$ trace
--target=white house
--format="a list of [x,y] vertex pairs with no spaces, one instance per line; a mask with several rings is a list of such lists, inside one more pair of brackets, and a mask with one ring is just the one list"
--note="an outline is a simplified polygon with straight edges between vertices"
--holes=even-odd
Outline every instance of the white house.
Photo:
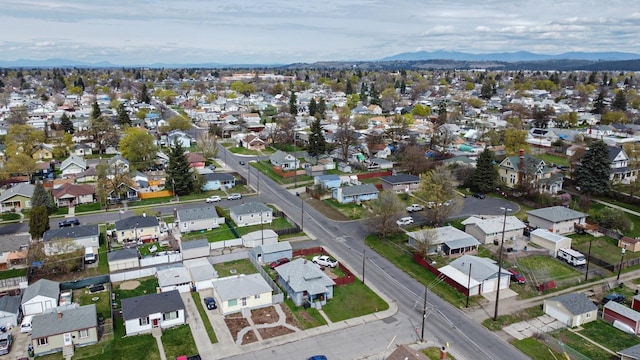
[[462,224],[465,225],[465,232],[472,235],[482,243],[485,244],[500,242],[502,238],[504,228],[504,240],[515,240],[517,237],[522,235],[526,225],[515,216],[507,216],[506,218],[502,216],[497,216],[495,217],[482,218],[476,217],[471,217],[463,221]]
[[60,293],[59,283],[45,279],[40,279],[26,288],[23,294],[21,305],[23,316],[40,314],[44,312],[48,309],[52,309],[58,306],[58,301]]
[[65,159],[62,163],[60,167],[61,172],[63,177],[67,177],[81,173],[87,169],[87,165],[86,161],[79,157],[80,156],[72,155]]
[[273,217],[273,210],[268,206],[262,203],[254,202],[250,202],[235,206],[229,208],[230,213],[230,217],[235,223],[239,227],[261,224],[271,224]]
[[[467,255],[463,255],[444,267],[439,268],[440,272],[463,287],[468,290],[471,296],[494,292],[498,289],[498,273],[499,267],[493,259]],[[501,290],[509,288],[511,274],[502,268],[499,285]]]
[[280,167],[283,171],[290,170],[298,169],[300,164],[298,159],[294,156],[285,152],[278,150],[274,154],[270,156],[269,160],[273,166]]
[[583,293],[569,293],[546,299],[543,302],[543,309],[544,313],[549,315],[569,327],[576,327],[589,322],[597,320],[598,307]]
[[530,241],[548,250],[549,250],[551,256],[556,257],[559,249],[564,248],[571,248],[571,238],[554,233],[551,232],[545,229],[536,229],[530,233]]
[[197,258],[199,259],[184,260],[183,264],[190,274],[191,280],[196,291],[200,291],[213,288],[213,281],[218,277],[217,273],[210,262],[205,258]]
[[430,229],[421,229],[417,231],[407,233],[409,245],[419,249],[425,249],[423,243],[427,242],[425,251],[429,254],[442,253],[448,256],[458,256],[467,253],[475,253],[480,243],[474,236],[464,232],[452,226],[446,226]]
[[7,325],[16,326],[18,325],[18,319],[20,315],[21,300],[21,296],[18,295],[14,296],[5,295],[7,296],[0,297],[0,323],[3,326]]
[[202,206],[204,207],[185,209],[181,209],[177,211],[177,215],[175,220],[179,226],[179,231],[182,233],[205,230],[211,230],[220,226],[225,221],[224,217],[219,217],[215,208],[215,206]]
[[232,313],[265,307],[272,305],[272,290],[268,283],[264,280],[260,274],[255,274],[232,276],[216,280],[213,284],[215,293],[220,311],[223,316]]
[[125,249],[117,250],[108,253],[107,256],[109,268],[111,272],[129,269],[135,268],[139,268],[140,266],[138,255],[138,251],[136,249],[126,248]]
[[44,242],[44,253],[48,256],[72,252],[78,249],[83,249],[89,247],[93,248],[96,253],[99,246],[99,240],[100,234],[98,225],[80,225],[82,226],[66,227],[55,229],[47,230],[43,235],[42,241]]
[[582,224],[586,223],[586,218],[588,214],[580,212],[561,206],[555,206],[553,207],[549,207],[527,211],[530,226],[542,228],[558,234],[572,234],[575,230],[575,224]]
[[164,329],[185,324],[185,307],[179,292],[175,290],[173,291],[144,295],[136,297],[122,299],[122,313],[125,323],[126,335],[133,335],[150,332],[154,328],[159,328]]
[[158,280],[159,286],[162,292],[167,292],[175,290],[179,291],[181,293],[187,293],[191,291],[191,278],[188,271],[183,267],[173,267],[168,269],[158,270],[156,274]]

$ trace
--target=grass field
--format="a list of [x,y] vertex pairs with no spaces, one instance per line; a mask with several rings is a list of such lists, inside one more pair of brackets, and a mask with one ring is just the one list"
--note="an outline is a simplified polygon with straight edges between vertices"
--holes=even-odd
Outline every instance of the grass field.
[[329,318],[334,322],[340,321],[388,309],[388,304],[374,292],[361,282],[357,278],[353,283],[334,287],[334,297],[323,306],[323,309]]
[[216,264],[213,266],[217,273],[219,278],[240,274],[251,274],[259,272],[248,259],[244,259],[228,262]]
[[539,282],[551,280],[562,280],[582,275],[578,271],[567,265],[551,257],[542,255],[532,255],[519,259],[518,261],[521,268],[529,272],[534,274],[536,278]]
[[192,335],[189,325],[182,325],[180,326],[163,330],[161,338],[167,359],[174,359],[180,356],[185,355],[189,356],[198,354],[198,350]]
[[506,326],[519,322],[535,318],[544,314],[543,311],[542,306],[536,306],[525,309],[523,309],[514,314],[502,315],[497,317],[497,321],[495,321],[491,318],[484,320],[482,324],[484,326],[490,330],[495,331],[500,330]]
[[158,286],[158,281],[156,277],[145,277],[147,278],[136,279],[141,283],[138,287],[132,290],[126,290],[120,289],[120,284],[114,286],[114,291],[113,291],[116,295],[116,300],[118,303],[119,308],[121,299],[134,297],[142,295],[155,293]]
[[513,345],[525,354],[535,360],[561,359],[565,359],[563,355],[552,350],[550,348],[534,338],[528,338],[521,340],[517,340],[513,342]]

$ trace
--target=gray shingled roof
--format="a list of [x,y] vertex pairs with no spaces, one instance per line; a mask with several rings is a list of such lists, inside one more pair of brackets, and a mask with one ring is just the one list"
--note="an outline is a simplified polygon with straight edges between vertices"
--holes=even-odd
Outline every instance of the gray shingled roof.
[[52,229],[45,232],[43,236],[43,241],[47,242],[56,239],[62,239],[69,238],[73,239],[94,236],[99,236],[99,232],[98,225],[80,225],[82,226],[67,227],[56,229]]
[[213,172],[215,173],[208,173],[203,175],[206,181],[215,181],[226,182],[234,180],[235,178],[232,174],[226,173],[217,173]]
[[147,215],[148,216],[134,216],[120,220],[115,222],[116,230],[118,231],[137,228],[141,228],[159,226],[158,220],[155,216],[151,216]]
[[0,298],[0,311],[1,311],[13,314],[19,314],[21,302],[21,298],[20,294],[15,296],[4,296]]
[[[469,274],[469,264],[472,264],[471,274],[471,278],[480,282],[495,276],[497,276],[498,270],[498,266],[495,261],[489,258],[486,258],[468,255],[464,255],[448,264],[464,274]],[[502,274],[510,274],[509,272],[502,268]]]
[[122,299],[122,309],[124,321],[148,316],[149,314],[158,313],[163,313],[180,310],[185,308],[180,293],[176,290],[171,291]]
[[399,184],[408,183],[419,182],[420,180],[419,176],[408,174],[396,174],[398,175],[385,176],[380,178],[382,182],[383,181],[392,184]]
[[380,191],[372,184],[360,184],[362,185],[358,185],[342,187],[342,191],[343,197],[346,196],[351,196],[368,194],[377,193]]
[[255,273],[257,274],[241,275],[234,277],[228,277],[214,282],[214,287],[221,301],[226,301],[232,299],[237,299],[273,291],[268,284],[261,276],[262,275]]
[[631,347],[618,351],[617,354],[626,356],[627,358],[636,359],[640,359],[640,344],[638,344]]
[[219,217],[215,208],[215,206],[204,206],[199,208],[185,209],[181,209],[177,211],[177,216],[180,221],[189,221],[209,219],[216,219]]
[[128,248],[124,249],[113,251],[107,254],[108,263],[109,262],[123,260],[137,258],[138,256],[138,251],[135,249],[131,249]]
[[34,339],[90,328],[97,327],[97,313],[95,304],[90,304],[85,306],[61,311],[61,318],[57,312],[52,312],[34,316],[32,323],[32,329],[31,337]]
[[288,283],[290,288],[295,292],[307,291],[310,295],[325,293],[327,287],[335,285],[335,282],[324,273],[317,265],[310,261],[305,259],[300,258],[274,268],[280,277],[281,278]]
[[547,300],[554,301],[558,301],[574,315],[578,315],[593,311],[597,309],[596,305],[583,293],[569,293],[554,297]]
[[12,234],[4,235],[0,236],[0,252],[6,252],[15,251],[19,250],[21,246],[28,246],[31,240],[31,235],[27,233],[25,234]]
[[49,297],[58,300],[60,292],[60,288],[59,283],[46,279],[40,279],[26,288],[23,294],[22,303],[23,304],[28,301],[39,295]]
[[0,196],[0,202],[3,202],[17,195],[21,195],[28,198],[32,197],[35,187],[34,185],[26,183],[21,183],[3,192]]
[[240,215],[253,214],[263,212],[269,212],[273,210],[266,205],[262,203],[254,202],[249,202],[247,203],[235,206],[229,208],[231,212],[236,215]]
[[183,241],[181,242],[183,250],[188,249],[204,248],[208,248],[209,244],[207,239],[195,239],[197,240],[193,240]]
[[550,207],[532,210],[528,211],[527,213],[546,220],[554,222],[559,222],[577,219],[588,216],[586,215],[588,214],[580,212],[561,206],[553,206],[555,207]]
[[609,301],[604,305],[604,309],[608,309],[625,317],[635,322],[640,321],[640,312],[639,312],[624,305],[618,303],[614,301]]

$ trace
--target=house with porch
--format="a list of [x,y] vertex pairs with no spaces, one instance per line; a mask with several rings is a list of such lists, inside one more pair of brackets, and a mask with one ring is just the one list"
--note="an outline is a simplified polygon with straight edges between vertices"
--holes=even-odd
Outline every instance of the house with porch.
[[197,153],[188,153],[187,155],[186,153],[188,163],[190,168],[199,169],[203,169],[205,166],[206,161],[205,157],[201,154]]
[[308,260],[302,258],[298,258],[288,263],[283,264],[275,268],[278,278],[278,282],[297,307],[307,303],[312,307],[317,308],[326,304],[327,300],[333,298],[333,289],[336,283],[321,270],[318,265]]
[[28,233],[14,233],[0,236],[0,270],[3,270],[15,267],[19,265],[26,265],[29,245],[31,241],[31,235]]
[[47,230],[43,235],[44,251],[46,256],[57,255],[72,252],[78,249],[92,248],[96,253],[99,246],[99,240],[100,234],[98,225],[79,225],[81,226],[65,227]]
[[530,187],[541,193],[555,194],[562,189],[564,178],[564,174],[555,171],[546,165],[544,161],[524,153],[524,150],[520,150],[519,156],[508,156],[499,164],[499,175],[501,180],[508,188],[517,189],[523,187]]
[[420,183],[420,177],[415,175],[407,174],[395,174],[397,175],[385,176],[380,178],[383,190],[389,191],[397,193],[411,193],[419,189]]
[[4,191],[0,196],[0,211],[4,212],[7,211],[26,209],[31,208],[31,197],[33,196],[33,192],[36,186],[28,183],[21,183]]
[[57,206],[62,207],[73,206],[83,204],[93,203],[94,201],[95,190],[93,186],[88,184],[79,184],[65,183],[57,188],[52,189],[52,195]]
[[53,145],[44,143],[41,143],[35,147],[32,157],[35,160],[40,161],[49,160],[53,159]]
[[628,184],[636,179],[638,174],[638,169],[632,168],[629,167],[630,159],[628,155],[622,147],[608,146],[609,154],[609,158],[611,169],[610,180],[615,183],[619,183]]
[[112,182],[108,182],[106,187],[107,199],[110,203],[116,203],[122,201],[134,201],[139,199],[140,192],[136,183],[132,180],[128,178],[123,178],[114,190]]
[[83,306],[74,307],[46,313],[34,316],[32,322],[31,343],[35,355],[37,356],[59,352],[66,352],[68,347],[71,354],[74,348],[96,344],[99,340],[98,329],[98,318],[95,304],[91,304]]
[[529,223],[531,227],[537,227],[547,229],[551,232],[564,235],[567,234],[571,234],[575,232],[575,224],[585,224],[588,214],[584,213],[562,206],[555,206],[553,207],[549,207],[527,211]]
[[268,158],[270,162],[273,166],[281,168],[284,171],[298,169],[300,164],[299,160],[292,155],[282,151],[278,150]]
[[379,190],[372,184],[363,184],[359,185],[346,186],[337,188],[332,190],[332,197],[337,201],[342,204],[351,203],[359,203],[365,201],[374,200],[378,198]]
[[260,274],[256,273],[254,274],[243,274],[217,279],[213,281],[214,294],[218,301],[220,312],[223,316],[234,313],[272,306],[272,290],[268,283],[264,280]]
[[176,289],[172,291],[157,293],[122,299],[122,312],[127,336],[151,332],[153,328],[157,328],[164,329],[185,324],[186,323],[184,303],[180,294]]
[[266,142],[259,137],[255,135],[249,133],[243,142],[243,146],[248,149],[250,150],[261,151],[265,150],[266,146]]
[[442,253],[447,256],[451,257],[460,256],[464,254],[476,254],[480,243],[474,236],[450,226],[445,226],[431,229],[423,229],[416,231],[407,233],[408,237],[408,244],[417,249],[423,249],[428,254],[435,254]]

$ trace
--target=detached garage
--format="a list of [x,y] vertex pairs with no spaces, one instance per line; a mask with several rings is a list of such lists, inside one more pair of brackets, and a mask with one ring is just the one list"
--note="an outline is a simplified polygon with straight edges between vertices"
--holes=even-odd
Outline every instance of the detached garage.
[[21,298],[18,294],[17,296],[4,296],[0,298],[0,326],[8,326],[6,325],[17,326],[18,324],[18,320],[20,313],[20,308]]
[[189,273],[195,289],[197,291],[213,288],[213,280],[217,278],[218,276],[216,272],[211,263],[205,258],[197,258],[199,259],[186,260],[182,262]]
[[135,249],[122,249],[120,250],[114,251],[107,254],[109,269],[111,272],[123,270],[128,269],[136,268],[136,269],[140,267],[138,255],[138,251]]
[[162,270],[158,270],[156,275],[158,279],[158,282],[162,292],[166,292],[174,290],[177,290],[181,293],[187,293],[191,291],[191,278],[187,270],[183,267],[176,267]]
[[571,238],[567,237],[557,234],[551,232],[545,229],[536,229],[530,233],[530,241],[550,251],[550,256],[556,257],[559,249],[564,248],[571,248]]
[[570,293],[543,300],[543,312],[554,318],[569,327],[576,327],[589,322],[597,320],[597,313],[598,309],[594,303],[583,293]]
[[[603,320],[606,321],[616,327],[623,329],[628,332],[636,334],[640,333],[640,313],[632,309],[614,301],[609,301],[604,306],[602,316]],[[621,322],[622,326],[619,326]]]
[[54,308],[58,306],[58,301],[60,293],[59,284],[60,283],[45,279],[40,279],[26,288],[24,292],[21,305],[23,314],[24,316],[31,315],[42,314],[45,310]]

